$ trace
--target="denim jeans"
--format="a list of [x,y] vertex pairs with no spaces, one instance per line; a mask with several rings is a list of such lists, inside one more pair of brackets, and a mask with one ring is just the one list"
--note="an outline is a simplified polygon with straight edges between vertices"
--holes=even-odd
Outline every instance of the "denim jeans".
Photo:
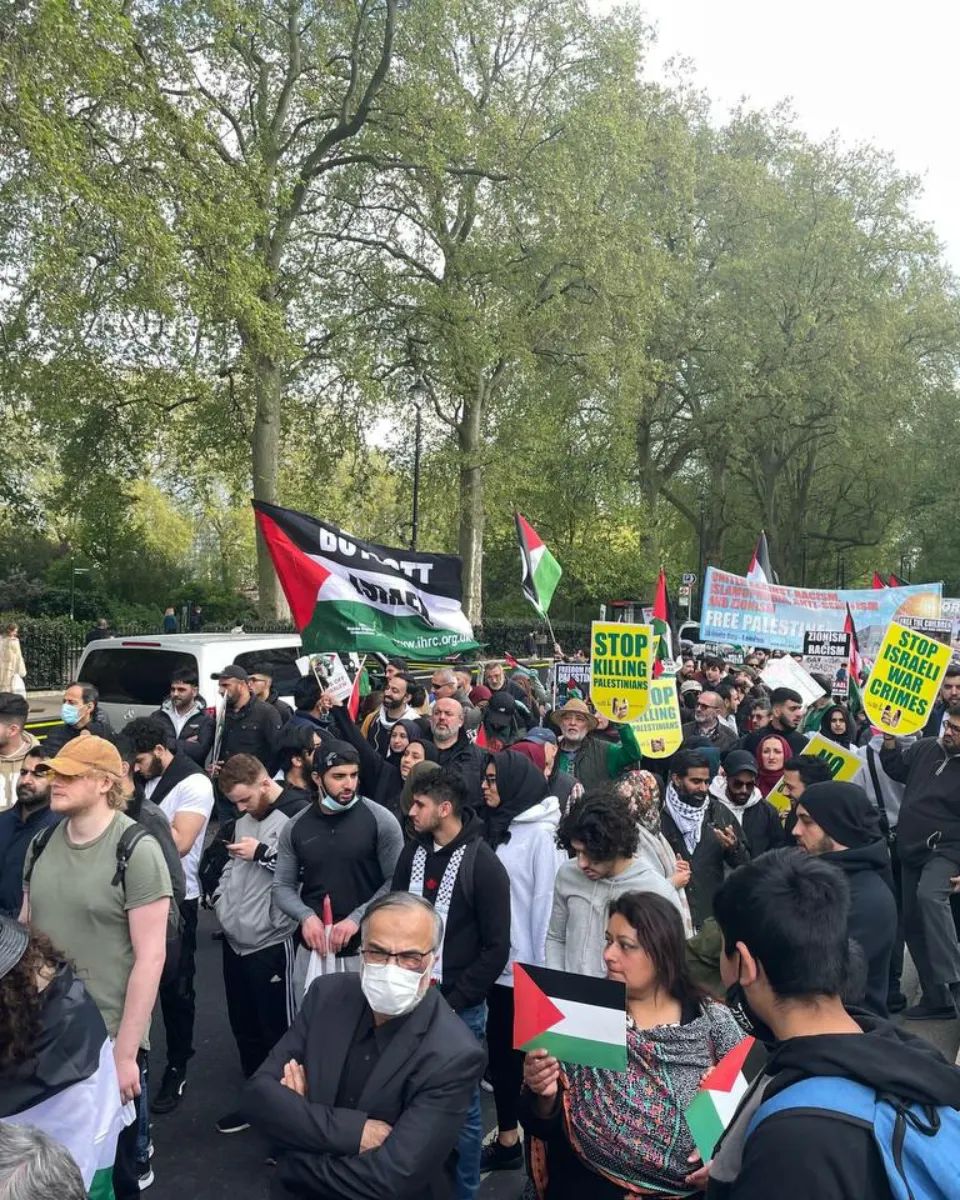
[[[477,1086],[457,1142],[458,1162],[456,1172],[456,1200],[475,1200],[480,1187],[480,1165],[483,1136],[483,1130],[479,1086]],[[457,1014],[480,1042],[484,1045],[487,1010],[486,1002],[461,1011]]]

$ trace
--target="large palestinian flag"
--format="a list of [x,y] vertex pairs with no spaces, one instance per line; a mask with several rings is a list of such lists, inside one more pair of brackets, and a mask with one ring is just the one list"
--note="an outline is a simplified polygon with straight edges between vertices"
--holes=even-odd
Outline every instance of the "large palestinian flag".
[[562,574],[562,569],[537,533],[521,514],[515,512],[515,518],[522,565],[521,587],[525,595],[545,620],[553,594]]
[[514,962],[514,1049],[545,1049],[553,1056],[565,1062],[618,1071],[627,1070],[626,1027],[626,993],[624,984],[601,978],[590,977]]
[[254,500],[257,521],[287,599],[305,651],[371,652],[430,660],[439,659],[479,648],[461,605],[461,561],[457,556],[424,554],[361,541],[334,525],[293,510]]
[[71,972],[65,970],[50,984],[42,1015],[42,1026],[30,1072],[18,1073],[0,1093],[0,1122],[37,1127],[62,1144],[76,1161],[91,1200],[114,1200],[112,1176],[118,1135],[135,1117],[134,1105],[121,1103],[112,1046],[98,1008]]

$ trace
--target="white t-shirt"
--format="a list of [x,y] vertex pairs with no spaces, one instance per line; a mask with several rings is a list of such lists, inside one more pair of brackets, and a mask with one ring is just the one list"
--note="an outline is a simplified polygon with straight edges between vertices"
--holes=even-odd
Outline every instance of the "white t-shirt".
[[[198,870],[203,848],[206,827],[214,805],[213,784],[205,774],[197,772],[187,776],[174,786],[160,802],[159,806],[171,824],[177,813],[184,812],[202,814],[204,822],[189,852],[181,858],[185,879],[185,899],[198,899],[200,894],[198,875]],[[159,781],[158,777],[145,782],[144,789],[145,795],[150,798]]]

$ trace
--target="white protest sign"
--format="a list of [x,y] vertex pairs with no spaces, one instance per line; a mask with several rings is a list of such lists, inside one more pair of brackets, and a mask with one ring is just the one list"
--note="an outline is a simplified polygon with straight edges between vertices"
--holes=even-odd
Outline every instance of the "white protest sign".
[[787,687],[798,693],[801,697],[804,707],[808,707],[812,702],[825,694],[824,690],[796,660],[788,655],[781,658],[768,660],[761,673],[761,680],[772,689]]

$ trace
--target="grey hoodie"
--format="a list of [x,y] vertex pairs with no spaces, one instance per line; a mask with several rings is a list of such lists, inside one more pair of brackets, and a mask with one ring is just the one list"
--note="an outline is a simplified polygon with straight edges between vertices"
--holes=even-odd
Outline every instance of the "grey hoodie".
[[574,860],[568,860],[559,869],[555,883],[553,906],[546,938],[546,967],[596,977],[607,975],[602,957],[610,901],[624,893],[634,891],[654,893],[667,899],[683,915],[676,888],[659,871],[655,871],[645,859],[634,859],[624,872],[614,877],[592,881],[585,875]]
[[243,956],[283,942],[297,929],[297,921],[282,912],[273,898],[272,887],[280,832],[291,818],[273,806],[261,822],[246,813],[236,821],[233,841],[249,836],[256,838],[260,845],[253,860],[232,857],[228,859],[214,897],[214,908],[225,937],[236,954]]

